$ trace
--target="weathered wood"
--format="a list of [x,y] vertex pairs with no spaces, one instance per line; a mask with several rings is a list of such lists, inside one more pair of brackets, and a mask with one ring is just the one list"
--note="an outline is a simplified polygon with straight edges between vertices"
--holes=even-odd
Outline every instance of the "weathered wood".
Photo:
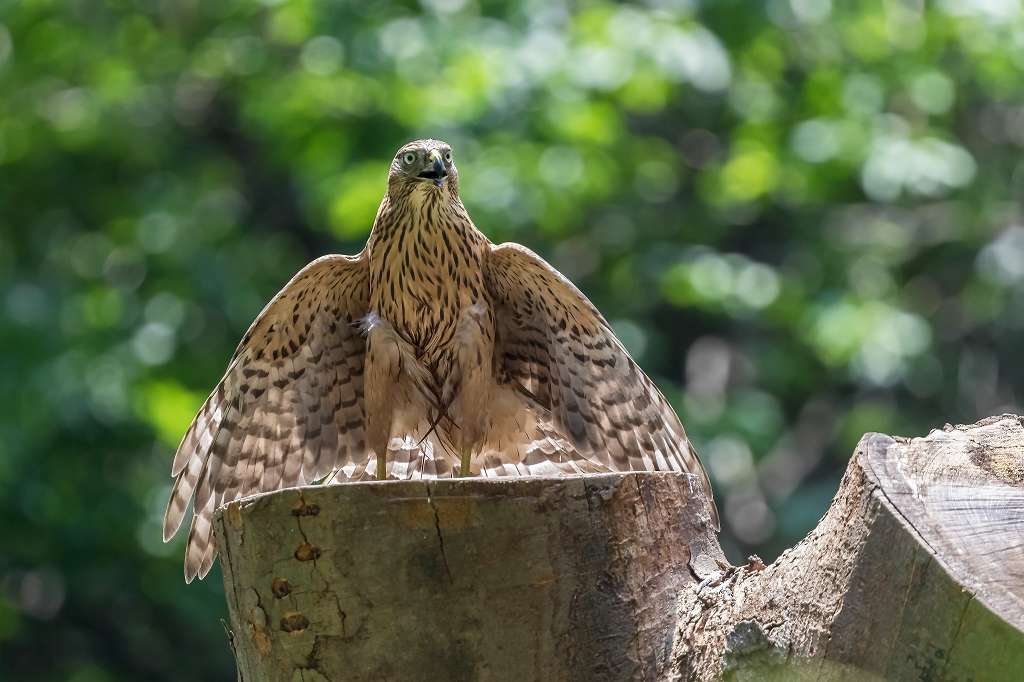
[[709,513],[699,489],[686,474],[616,474],[557,479],[469,479],[365,483],[288,490],[232,503],[218,513],[216,520],[237,661],[243,680],[612,680],[663,677],[670,659],[675,622],[674,597],[696,578],[688,567],[692,559],[725,565],[709,523]]
[[681,619],[674,652],[676,676],[688,679],[709,679],[721,675],[734,679],[1024,680],[1024,429],[1018,416],[1004,415],[969,426],[951,427],[911,440],[870,433],[861,440],[832,505],[814,532],[767,567],[757,565],[732,569],[681,595]]
[[1024,680],[1024,430],[1018,417],[1007,415],[909,440],[868,433],[859,444],[837,494],[817,528],[768,567],[754,558],[745,567],[727,567],[709,525],[708,509],[685,475],[636,473],[557,479],[470,479],[352,484],[287,490],[237,502],[219,511],[216,520],[236,656],[244,680],[626,680],[631,679]]

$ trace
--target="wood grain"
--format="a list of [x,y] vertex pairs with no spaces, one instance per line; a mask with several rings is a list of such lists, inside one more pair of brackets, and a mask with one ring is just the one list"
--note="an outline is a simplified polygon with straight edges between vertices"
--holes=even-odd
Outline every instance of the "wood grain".
[[868,433],[861,439],[834,500],[817,527],[802,541],[761,571],[756,566],[735,568],[680,595],[680,629],[676,638],[674,675],[682,679],[925,680],[1020,680],[1024,674],[1024,639],[1021,577],[1024,573],[1024,490],[1021,473],[1024,462],[1024,429],[1018,416],[1002,415],[971,425],[945,428],[915,440]]

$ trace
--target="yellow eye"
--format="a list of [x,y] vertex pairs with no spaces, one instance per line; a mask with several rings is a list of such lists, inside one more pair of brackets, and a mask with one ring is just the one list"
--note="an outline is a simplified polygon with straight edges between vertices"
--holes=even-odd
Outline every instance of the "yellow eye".
[[416,155],[411,152],[407,152],[403,158],[403,162],[407,165],[412,165],[416,159]]

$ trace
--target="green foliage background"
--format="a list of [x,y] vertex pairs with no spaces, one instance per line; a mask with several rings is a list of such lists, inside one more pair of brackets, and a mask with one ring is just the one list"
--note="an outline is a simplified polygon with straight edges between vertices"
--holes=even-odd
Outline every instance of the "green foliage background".
[[163,546],[159,530],[172,451],[248,323],[272,294],[304,263],[323,252],[357,252],[368,232],[394,149],[415,136],[436,136],[453,143],[466,202],[478,225],[495,241],[514,239],[542,253],[590,295],[677,407],[712,473],[733,560],[755,550],[770,559],[808,530],[825,509],[858,437],[866,430],[918,435],[936,426],[1015,409],[1024,381],[1017,358],[1024,320],[1024,233],[1017,199],[1022,187],[1024,24],[1018,0],[946,0],[938,3],[822,0],[605,2],[454,0],[411,2],[0,0],[0,583],[0,678],[47,680],[232,680],[219,573],[186,588],[181,578],[182,539]]

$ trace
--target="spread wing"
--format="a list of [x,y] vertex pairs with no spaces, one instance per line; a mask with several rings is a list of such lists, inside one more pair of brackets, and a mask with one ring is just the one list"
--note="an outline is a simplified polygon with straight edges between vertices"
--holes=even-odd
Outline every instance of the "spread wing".
[[356,325],[367,312],[369,293],[368,264],[362,254],[355,257],[331,255],[317,259],[298,272],[261,312],[237,347],[226,372],[186,432],[172,464],[173,486],[164,517],[163,536],[166,542],[177,532],[191,498],[193,511],[185,558],[185,581],[206,576],[216,555],[211,532],[213,511],[221,504],[247,495],[313,482],[348,464],[365,464],[363,397],[364,339]]
[[700,477],[717,528],[718,518],[707,476],[674,410],[654,384],[628,354],[600,312],[571,282],[533,252],[514,243],[493,246],[485,264],[484,281],[495,305],[497,333],[495,353],[500,380],[514,382],[550,413],[555,426],[581,453],[616,470],[658,470],[687,471]]

